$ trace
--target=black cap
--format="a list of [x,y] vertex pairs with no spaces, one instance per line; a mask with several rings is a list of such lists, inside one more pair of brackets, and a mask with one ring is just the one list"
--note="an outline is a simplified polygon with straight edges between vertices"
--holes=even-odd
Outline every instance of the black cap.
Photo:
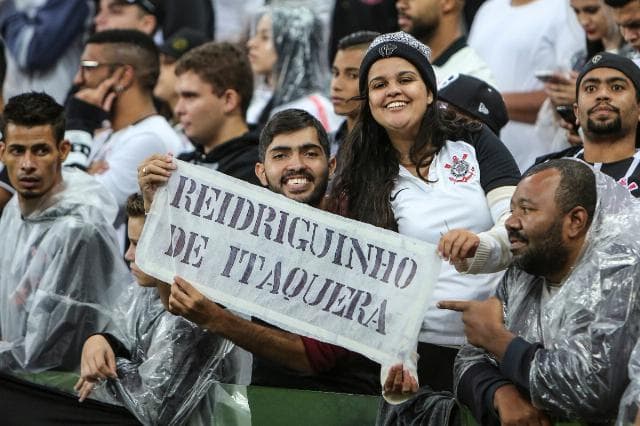
[[583,67],[577,79],[576,88],[576,99],[578,95],[581,82],[587,73],[597,68],[608,68],[615,69],[621,72],[630,79],[634,86],[636,91],[636,97],[640,92],[640,68],[631,59],[615,54],[607,52],[600,52],[593,56]]
[[431,56],[431,49],[407,33],[401,31],[393,33],[383,34],[375,38],[370,44],[360,65],[359,82],[360,95],[364,94],[369,70],[373,63],[381,59],[385,59],[391,57],[400,57],[408,61],[413,64],[421,75],[424,82],[435,97],[437,94],[437,86],[435,73],[429,61]]
[[133,5],[137,5],[138,6],[148,13],[154,15],[159,21],[162,17],[161,8],[159,4],[158,0],[116,0],[114,3]]
[[604,0],[605,4],[612,7],[617,8],[622,7],[634,0]]
[[502,97],[499,91],[484,81],[468,75],[462,74],[454,74],[442,83],[439,89],[438,98],[454,106],[484,123],[497,135],[509,120],[506,106]]
[[166,40],[164,42],[159,48],[160,52],[177,60],[185,53],[190,50],[209,41],[209,39],[202,33],[191,28],[184,27],[177,31]]

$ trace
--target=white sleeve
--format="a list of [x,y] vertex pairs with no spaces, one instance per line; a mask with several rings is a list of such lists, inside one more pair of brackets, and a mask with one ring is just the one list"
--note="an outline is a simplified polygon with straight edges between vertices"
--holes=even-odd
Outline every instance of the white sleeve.
[[510,215],[510,201],[512,196],[515,191],[516,186],[502,186],[489,191],[486,196],[493,220],[494,226],[485,232],[479,233],[480,243],[476,251],[475,256],[455,265],[458,272],[472,274],[497,272],[504,269],[510,264],[512,257],[510,250],[510,245],[505,225],[505,221]]
[[154,154],[166,154],[167,151],[162,140],[152,133],[133,136],[131,138],[119,140],[117,143],[123,144],[117,149],[113,149],[112,154],[108,159],[108,170],[101,174],[95,175],[95,178],[116,198],[117,202],[120,207],[124,206],[128,196],[135,192],[139,191],[137,179],[137,166],[145,159]]

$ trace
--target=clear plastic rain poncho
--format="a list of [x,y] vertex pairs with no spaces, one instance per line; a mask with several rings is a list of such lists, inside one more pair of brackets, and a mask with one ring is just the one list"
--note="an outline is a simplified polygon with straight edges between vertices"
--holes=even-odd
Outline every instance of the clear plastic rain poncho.
[[626,390],[620,402],[618,417],[616,425],[621,426],[633,425],[640,411],[640,340],[636,345],[629,360],[628,371],[629,377],[631,381]]
[[63,172],[63,182],[42,199],[42,205],[26,217],[22,217],[16,196],[7,204],[0,221],[0,371],[17,370],[36,372],[51,369],[70,371],[78,368],[83,344],[87,337],[106,328],[110,320],[110,307],[125,289],[131,277],[119,251],[112,223],[117,213],[116,201],[98,182],[83,172],[72,170]]
[[323,48],[323,38],[324,30],[320,20],[312,11],[304,7],[273,7],[269,9],[272,19],[272,30],[274,46],[278,57],[275,67],[276,80],[274,86],[272,105],[274,107],[302,98],[312,93],[322,91],[326,82],[322,59],[325,55]]
[[[116,357],[117,379],[108,381],[94,391],[92,397],[111,403],[122,404],[145,425],[167,425],[182,424],[196,408],[202,398],[214,383],[233,383],[248,384],[250,378],[251,356],[228,340],[198,327],[189,321],[166,311],[155,288],[143,288],[132,282],[129,290],[122,300],[121,310],[116,313],[118,331],[112,333],[129,351],[130,357]],[[216,399],[225,399],[226,395],[216,395]],[[220,388],[216,388],[216,392],[225,392]]]
[[[512,266],[507,271],[497,290],[497,297],[502,300],[505,314],[505,325],[509,330],[531,343],[538,342],[545,347],[536,351],[529,373],[529,391],[533,405],[556,417],[575,420],[584,419],[590,422],[607,421],[615,418],[619,400],[628,382],[626,365],[639,333],[640,323],[640,209],[637,202],[626,189],[604,174],[596,172],[598,202],[593,221],[587,235],[583,252],[576,264],[557,292],[541,307],[541,300],[545,279],[527,274]],[[456,358],[455,373],[456,388],[466,370],[477,363],[497,364],[485,351],[466,344]]]

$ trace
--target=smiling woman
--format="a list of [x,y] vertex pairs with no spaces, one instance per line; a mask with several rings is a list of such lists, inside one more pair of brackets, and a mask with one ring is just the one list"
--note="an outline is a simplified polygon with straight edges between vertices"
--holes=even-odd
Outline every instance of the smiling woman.
[[[432,299],[424,309],[424,318],[418,344],[419,359],[417,375],[421,384],[426,384],[435,390],[452,390],[452,368],[457,349],[464,341],[463,326],[458,314],[436,310],[436,301],[444,299],[483,299],[491,294],[501,276],[495,272],[505,268],[510,259],[509,243],[503,224],[509,213],[509,202],[519,178],[518,168],[506,148],[490,130],[436,106],[437,90],[435,74],[429,62],[431,50],[410,35],[399,32],[377,37],[370,45],[360,67],[359,82],[360,96],[364,99],[358,121],[338,155],[338,173],[330,195],[333,208],[356,219],[421,239],[435,245],[444,259]],[[393,369],[396,383],[408,382],[409,370]],[[385,395],[402,392],[402,387],[393,386],[393,377],[385,383]]]
[[408,137],[407,141],[411,143],[417,135],[419,128],[428,106],[433,102],[433,94],[426,86],[420,77],[418,70],[408,61],[399,57],[391,57],[373,64],[369,72],[370,78],[368,85],[369,95],[369,101],[372,117],[390,133],[396,135],[400,138]]

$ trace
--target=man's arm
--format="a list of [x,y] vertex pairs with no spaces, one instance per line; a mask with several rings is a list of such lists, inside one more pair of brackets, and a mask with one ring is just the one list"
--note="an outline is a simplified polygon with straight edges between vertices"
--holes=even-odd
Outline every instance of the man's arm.
[[501,301],[494,296],[484,301],[444,301],[437,303],[440,308],[462,312],[462,318],[465,328],[465,334],[469,343],[490,353],[499,364],[500,372],[513,383],[528,391],[529,387],[529,374],[536,351],[544,347],[538,343],[530,343],[512,333],[503,325],[503,306]]
[[[621,268],[606,280],[618,284],[604,292],[605,296],[592,308],[581,305],[570,313],[574,319],[564,326],[576,329],[573,335],[570,329],[564,331],[568,337],[559,345],[545,349],[540,343],[532,343],[510,334],[498,320],[498,306],[495,301],[475,302],[441,302],[440,307],[462,311],[468,342],[491,352],[500,362],[500,372],[510,381],[530,393],[532,402],[546,410],[567,418],[588,418],[596,420],[607,420],[614,413],[627,381],[626,367],[633,345],[638,337],[636,324],[640,321],[640,310],[636,298],[638,289],[635,283],[636,268]],[[571,292],[564,295],[571,298]]]
[[[504,424],[530,424],[545,423],[545,414],[533,407],[530,401],[499,368],[495,357],[478,345],[485,335],[493,336],[493,330],[504,330],[504,314],[509,309],[507,289],[512,286],[506,274],[496,290],[496,295],[483,302],[439,302],[438,307],[463,311],[463,320],[469,344],[464,345],[457,355],[454,366],[454,387],[457,398],[470,409],[478,422],[483,425]],[[515,336],[507,331],[500,339],[489,339],[496,345],[495,352],[503,352]]]
[[123,70],[119,69],[94,88],[83,88],[69,98],[65,107],[66,123],[65,139],[69,140],[72,148],[70,154],[64,162],[64,166],[73,166],[85,170],[89,168],[89,160],[91,153],[95,131],[102,127],[104,121],[108,119],[110,110],[117,95],[115,88],[116,83],[122,75]]
[[261,325],[242,318],[228,311],[205,297],[186,281],[177,276],[172,286],[171,296],[169,300],[169,307],[171,312],[184,317],[204,328],[225,337],[241,347],[256,355],[300,372],[311,374],[315,372],[307,355],[303,341],[299,335]]
[[456,385],[455,390],[457,399],[468,407],[478,422],[484,425],[513,424],[531,424],[527,422],[547,424],[546,414],[535,408],[530,401],[497,367],[486,352],[479,348],[466,344],[460,351],[456,359],[455,368]]
[[546,98],[546,93],[542,90],[537,91],[527,92],[517,92],[503,93],[502,95],[505,102],[510,120],[531,124],[536,122],[538,112],[542,104]]
[[[550,425],[549,420],[544,412],[534,407],[528,397],[521,392],[514,384],[521,385],[503,371],[501,362],[499,369],[491,359],[503,359],[513,341],[521,340],[504,328],[502,321],[502,303],[494,297],[484,302],[440,302],[439,307],[462,311],[466,334],[470,344],[462,348],[458,355],[455,367],[456,379],[456,395],[461,402],[469,407],[479,424],[501,424],[505,425],[532,424]],[[484,345],[491,347],[492,358],[483,349]],[[528,370],[522,374],[527,375]],[[521,388],[526,390],[528,386]]]
[[542,411],[534,407],[532,404],[514,385],[509,384],[498,387],[495,391],[494,396],[494,408],[498,415],[501,425],[510,425],[533,424],[543,426],[550,426],[551,423],[547,415]]
[[437,304],[440,309],[447,309],[462,312],[462,318],[465,328],[465,333],[468,342],[472,345],[483,348],[489,352],[500,362],[504,356],[511,342],[515,339],[515,335],[505,328],[503,320],[503,306],[501,301],[497,297],[492,297],[484,301],[442,301]]

